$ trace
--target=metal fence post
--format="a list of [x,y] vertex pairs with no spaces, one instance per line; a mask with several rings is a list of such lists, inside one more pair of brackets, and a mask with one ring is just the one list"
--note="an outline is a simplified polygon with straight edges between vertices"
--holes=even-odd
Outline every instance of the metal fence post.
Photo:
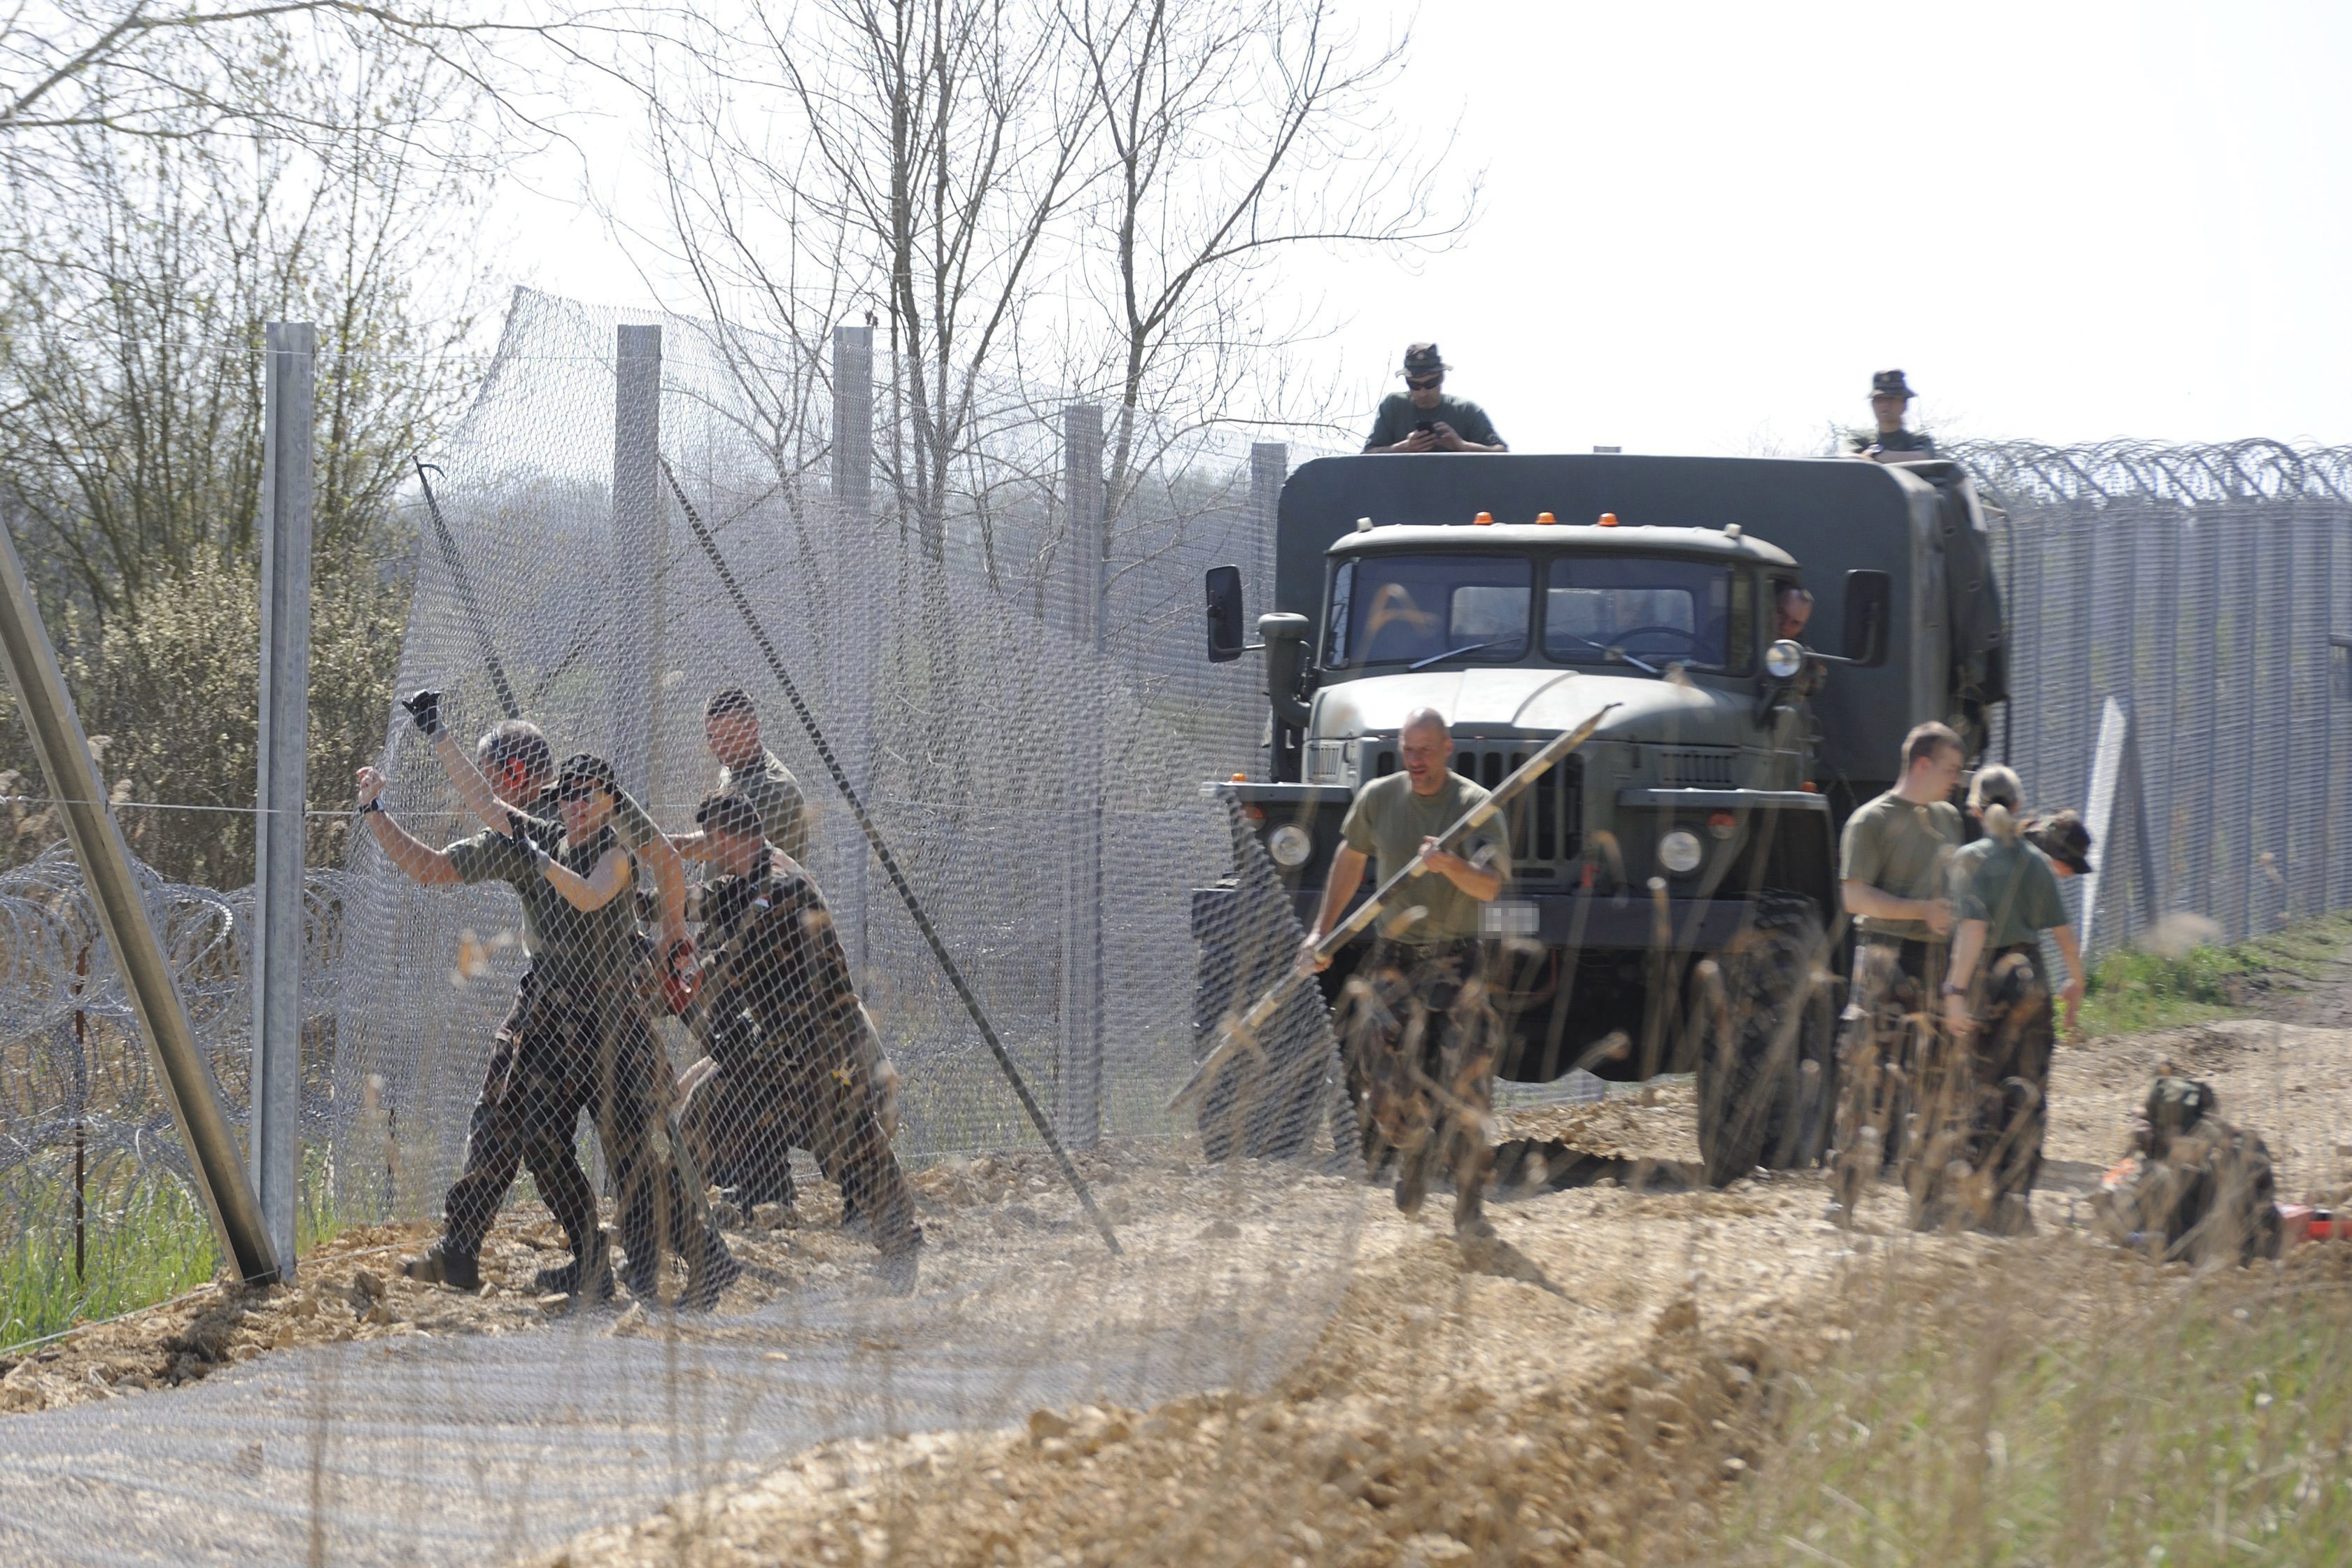
[[158,1086],[190,1155],[194,1179],[225,1258],[244,1280],[267,1281],[278,1267],[259,1204],[140,887],[134,869],[45,630],[12,538],[0,528],[0,653],[48,789],[85,877],[101,929],[116,957],[141,1034],[149,1047]]
[[[872,698],[876,606],[886,601],[872,519],[873,328],[839,324],[833,334],[833,427],[831,474],[835,519],[832,691],[844,767],[862,798],[871,800]],[[866,965],[869,854],[864,842],[853,840],[847,852],[853,857],[838,911],[850,960],[861,972]]]
[[269,323],[266,329],[264,472],[262,483],[258,761],[256,890],[257,936],[253,951],[251,1114],[248,1155],[254,1185],[282,1279],[293,1277],[300,1163],[302,977],[305,880],[305,815],[316,331],[310,323]]
[[1103,414],[1099,407],[1072,404],[1064,413],[1065,489],[1068,507],[1067,636],[1084,674],[1075,686],[1066,767],[1066,842],[1064,873],[1057,1124],[1072,1146],[1092,1146],[1099,1135],[1103,1061],[1102,811],[1101,650],[1105,564],[1106,501],[1102,471]]
[[660,414],[662,333],[659,326],[624,325],[617,328],[614,447],[612,489],[617,632],[606,666],[613,694],[614,730],[611,760],[624,786],[646,801],[653,792],[659,717],[662,595],[660,580],[665,556],[667,512],[660,472]]

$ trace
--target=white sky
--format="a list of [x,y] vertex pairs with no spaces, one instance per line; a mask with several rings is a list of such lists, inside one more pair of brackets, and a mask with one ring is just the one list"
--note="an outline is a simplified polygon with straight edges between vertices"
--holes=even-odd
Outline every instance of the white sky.
[[[1454,163],[1486,172],[1482,216],[1457,249],[1408,268],[1303,255],[1294,286],[1343,324],[1331,350],[1370,413],[1405,340],[1435,338],[1456,368],[1450,390],[1482,402],[1517,450],[1810,451],[1831,419],[1864,424],[1869,372],[1900,365],[1923,394],[1914,415],[1948,434],[2077,442],[2109,437],[2352,439],[2352,7],[2325,5],[1730,5],[1434,4],[1417,25],[1405,111],[1433,141],[1460,118]],[[540,198],[516,197],[518,276],[558,291],[627,305],[646,298],[632,267],[593,222]],[[627,202],[625,161],[599,156],[600,178]]]

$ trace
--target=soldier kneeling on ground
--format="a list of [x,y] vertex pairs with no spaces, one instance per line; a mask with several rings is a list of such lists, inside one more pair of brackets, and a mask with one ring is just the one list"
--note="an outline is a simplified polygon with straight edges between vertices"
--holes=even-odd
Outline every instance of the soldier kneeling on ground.
[[2018,775],[1997,764],[1979,769],[1969,794],[1969,810],[1981,823],[1984,835],[1954,853],[1948,867],[1949,897],[1957,923],[1947,977],[1941,988],[1950,1049],[1937,1087],[1942,1102],[1930,1109],[1931,1131],[1913,1195],[1916,1223],[1928,1228],[1954,1222],[2011,1236],[2032,1230],[2031,1195],[2041,1165],[2052,1054],[2056,1036],[2052,988],[2042,969],[2039,937],[2049,931],[2066,963],[2065,1019],[2073,1030],[2084,990],[2084,958],[2059,888],[2060,877],[2087,868],[2088,832],[2066,839],[2060,862],[2027,839]]
[[759,812],[740,796],[711,796],[697,810],[709,859],[723,875],[705,889],[704,949],[709,956],[702,1001],[710,1057],[690,1069],[683,1133],[710,1177],[736,1191],[739,1207],[792,1200],[789,1150],[804,1146],[842,1190],[845,1215],[862,1216],[882,1254],[884,1274],[895,1290],[912,1291],[922,1239],[910,1186],[890,1147],[898,1081],[859,999],[828,906],[803,866],[765,843]]
[[2277,1255],[2282,1241],[2273,1169],[2267,1145],[2259,1135],[2221,1120],[2211,1086],[2179,1076],[2168,1062],[2134,1124],[2132,1151],[2093,1197],[2094,1213],[2112,1239],[2168,1260],[2247,1262]]

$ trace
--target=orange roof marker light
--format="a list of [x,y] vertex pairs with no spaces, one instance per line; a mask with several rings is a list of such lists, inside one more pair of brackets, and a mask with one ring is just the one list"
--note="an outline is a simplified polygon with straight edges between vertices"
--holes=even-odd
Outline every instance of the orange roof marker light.
[[1480,511],[1473,517],[1473,526],[1494,526],[1495,518],[1491,513],[1486,511]]
[[1603,512],[1597,520],[1596,526],[1605,528],[1614,528],[1620,526],[1620,520],[1613,512]]
[[1556,526],[1557,520],[1554,515],[1549,511],[1538,512],[1534,521],[1538,526]]

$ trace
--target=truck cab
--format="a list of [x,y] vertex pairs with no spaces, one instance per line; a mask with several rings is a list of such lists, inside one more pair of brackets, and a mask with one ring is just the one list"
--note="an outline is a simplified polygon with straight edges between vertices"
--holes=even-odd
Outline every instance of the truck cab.
[[[1973,488],[1955,465],[1592,455],[1344,457],[1306,464],[1283,491],[1276,544],[1276,609],[1258,622],[1268,676],[1267,778],[1218,785],[1291,895],[1302,925],[1312,920],[1354,791],[1397,767],[1397,735],[1406,715],[1428,706],[1453,727],[1455,770],[1492,788],[1552,737],[1607,710],[1588,741],[1507,809],[1512,875],[1483,916],[1510,1040],[1501,1074],[1537,1082],[1581,1068],[1610,1078],[1696,1071],[1710,1176],[1818,1158],[1833,1106],[1832,1030],[1843,957],[1834,860],[1843,817],[1892,782],[1902,735],[1925,718],[1949,722],[1979,750],[1989,705],[2004,695],[1999,612]],[[1218,994],[1232,956],[1204,950],[1221,924],[1214,888],[1195,893],[1205,1030],[1242,999]],[[1211,658],[1243,653],[1237,572],[1210,574]],[[1775,607],[1788,587],[1810,591],[1815,606],[1801,640],[1780,637]],[[1334,997],[1350,962],[1344,956],[1325,978]]]

